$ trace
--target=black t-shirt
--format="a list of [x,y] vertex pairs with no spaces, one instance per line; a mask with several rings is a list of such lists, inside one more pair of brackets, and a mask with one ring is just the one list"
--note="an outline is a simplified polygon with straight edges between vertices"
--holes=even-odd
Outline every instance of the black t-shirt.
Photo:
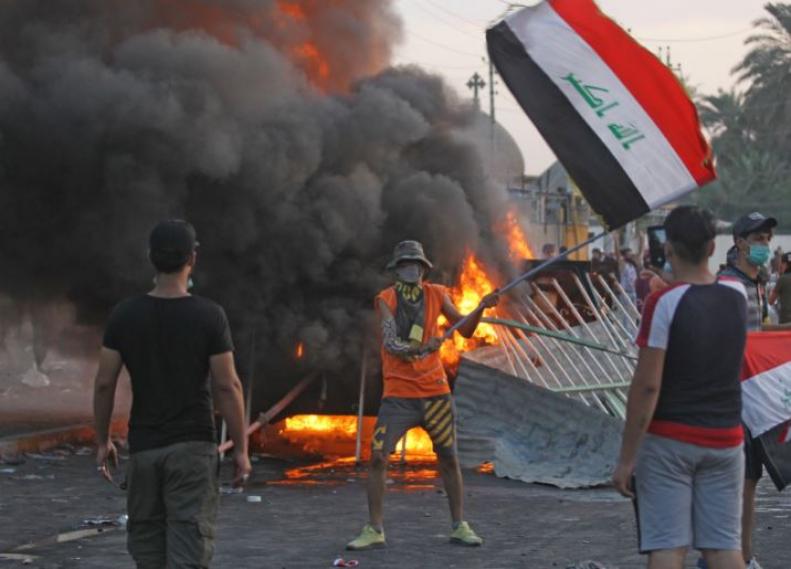
[[681,283],[650,295],[647,299],[637,343],[641,347],[657,348],[666,351],[660,394],[649,432],[702,446],[719,447],[736,446],[742,442],[740,374],[746,339],[746,292],[743,285],[735,279],[721,277],[717,283],[709,285],[693,285]]
[[228,320],[222,308],[212,301],[194,296],[175,298],[164,298],[142,295],[125,300],[114,309],[108,321],[103,342],[105,347],[119,352],[131,378],[133,401],[129,425],[129,440],[130,452],[137,452],[187,441],[216,441],[209,373],[209,356],[232,351],[233,347]]

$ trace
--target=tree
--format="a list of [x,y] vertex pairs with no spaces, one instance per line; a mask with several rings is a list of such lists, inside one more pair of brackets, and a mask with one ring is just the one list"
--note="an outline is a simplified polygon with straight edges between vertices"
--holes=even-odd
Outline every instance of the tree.
[[770,3],[765,6],[768,16],[755,22],[757,33],[749,37],[745,42],[751,49],[733,71],[740,83],[746,85],[744,93],[720,90],[717,94],[702,97],[697,101],[702,121],[710,133],[718,170],[718,181],[699,195],[699,201],[724,219],[731,219],[750,211],[759,210],[776,216],[785,229],[791,228],[791,160],[788,153],[791,142],[791,21],[791,3]]
[[755,25],[759,32],[749,37],[745,43],[752,48],[740,63],[733,69],[740,83],[748,84],[744,97],[744,108],[756,127],[756,142],[763,147],[775,149],[791,144],[791,61],[791,3],[768,3],[765,8],[769,15],[756,21]]

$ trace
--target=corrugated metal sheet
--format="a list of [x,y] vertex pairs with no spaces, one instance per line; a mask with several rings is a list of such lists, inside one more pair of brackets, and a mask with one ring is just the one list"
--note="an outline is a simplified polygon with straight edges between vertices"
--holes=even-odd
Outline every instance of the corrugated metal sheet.
[[485,461],[491,461],[498,476],[530,482],[546,483],[563,488],[577,488],[601,485],[608,482],[615,464],[620,445],[622,421],[590,407],[582,402],[534,385],[523,379],[463,358],[456,378],[455,397],[458,414],[458,439],[461,462],[466,467],[473,467]]

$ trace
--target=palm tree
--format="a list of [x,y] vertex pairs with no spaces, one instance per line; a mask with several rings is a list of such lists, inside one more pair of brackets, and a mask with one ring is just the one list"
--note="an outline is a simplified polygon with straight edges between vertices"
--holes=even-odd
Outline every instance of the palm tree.
[[764,6],[769,15],[756,21],[755,25],[760,31],[748,38],[745,43],[752,48],[734,70],[740,82],[748,84],[744,98],[744,106],[748,115],[756,125],[757,142],[763,147],[769,149],[787,148],[791,140],[791,62],[791,3],[770,2]]
[[734,91],[720,91],[716,94],[700,97],[697,102],[701,119],[711,135],[713,149],[716,157],[719,180],[699,195],[699,203],[712,210],[723,219],[733,219],[746,211],[770,209],[786,228],[791,226],[791,186],[788,182],[789,163],[784,153],[764,148],[755,142],[761,127],[746,108],[745,96]]
[[745,111],[744,96],[732,90],[728,91],[719,90],[716,95],[708,95],[697,98],[697,104],[701,120],[711,135],[713,149],[719,164],[732,164],[743,151],[746,146],[750,146],[755,136],[755,129],[749,120],[749,116]]

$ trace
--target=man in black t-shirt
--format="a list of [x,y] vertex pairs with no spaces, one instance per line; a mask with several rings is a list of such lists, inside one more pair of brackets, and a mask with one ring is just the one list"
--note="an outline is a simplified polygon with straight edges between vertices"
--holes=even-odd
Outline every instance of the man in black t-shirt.
[[247,454],[242,389],[234,367],[232,339],[226,315],[220,305],[188,293],[188,282],[196,261],[197,243],[193,227],[184,221],[168,221],[158,224],[151,233],[149,257],[157,272],[156,285],[150,293],[126,299],[113,310],[106,328],[95,385],[94,404],[98,449],[96,466],[101,475],[112,482],[108,461],[118,462],[116,450],[108,435],[117,381],[121,368],[125,365],[131,379],[133,400],[129,424],[130,461],[127,472],[128,494],[128,548],[139,569],[208,568],[213,552],[214,527],[218,500],[218,461],[213,406],[214,401],[225,419],[235,447],[236,485],[242,484],[252,471]]

